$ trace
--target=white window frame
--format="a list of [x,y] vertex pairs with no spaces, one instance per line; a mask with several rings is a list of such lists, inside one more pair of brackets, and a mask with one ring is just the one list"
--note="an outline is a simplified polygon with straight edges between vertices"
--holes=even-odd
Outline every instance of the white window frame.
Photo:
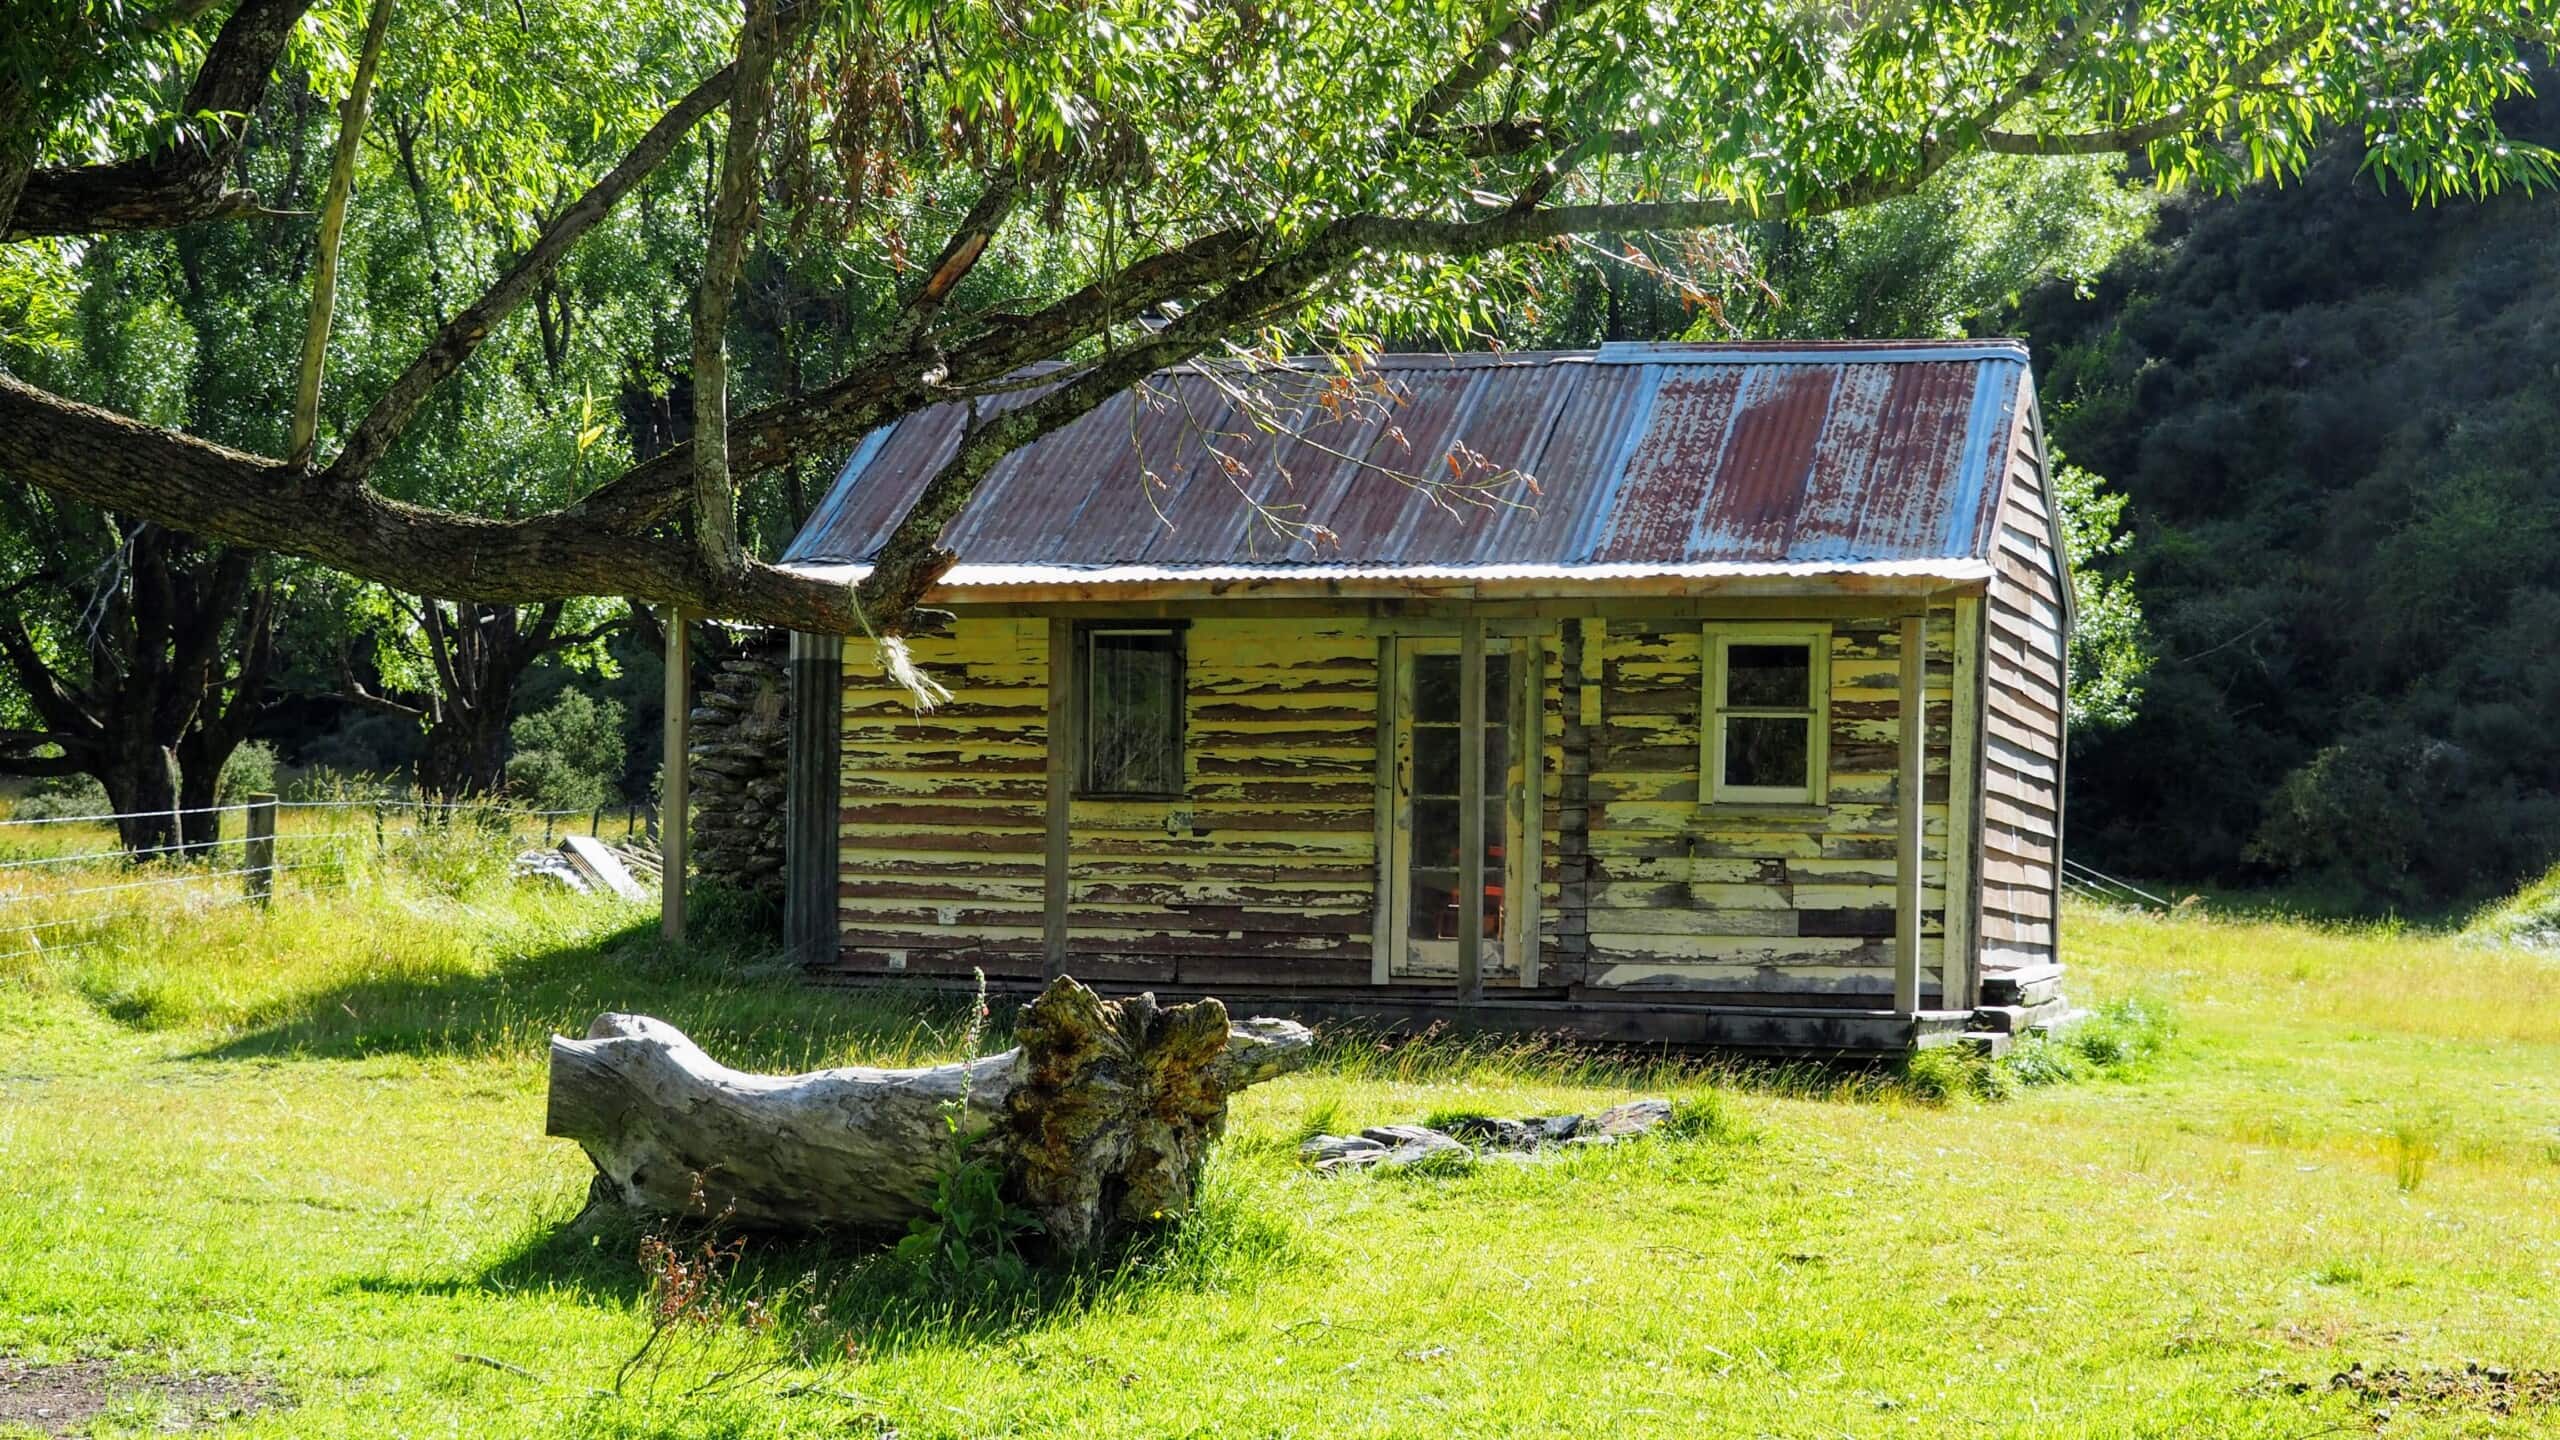
[[[1702,629],[1703,678],[1699,767],[1702,804],[1815,806],[1827,804],[1831,625],[1819,622],[1709,622]],[[1809,718],[1806,784],[1786,787],[1734,785],[1724,782],[1727,720],[1736,717]],[[1809,708],[1726,707],[1728,654],[1733,645],[1799,644],[1809,647]]]

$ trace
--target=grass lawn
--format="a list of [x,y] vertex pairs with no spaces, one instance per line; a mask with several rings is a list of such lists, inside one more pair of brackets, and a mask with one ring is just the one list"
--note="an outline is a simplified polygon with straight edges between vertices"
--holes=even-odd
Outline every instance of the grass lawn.
[[[572,1232],[589,1171],[575,1147],[541,1137],[544,1036],[610,1007],[659,1013],[736,1063],[766,1068],[941,1058],[957,1043],[947,1012],[805,988],[724,950],[669,957],[631,909],[480,885],[435,889],[390,873],[359,894],[289,895],[265,918],[240,908],[138,917],[85,955],[0,962],[0,1367],[105,1360],[131,1389],[80,1433],[144,1433],[190,1410],[175,1376],[242,1376],[265,1400],[224,1435],[1753,1436],[2524,1435],[2560,1432],[2560,1406],[2339,1393],[2333,1373],[2560,1365],[2560,964],[2413,935],[2074,912],[2067,923],[2078,998],[2151,997],[2179,1018],[2175,1044],[2138,1073],[1933,1106],[1898,1082],[1629,1065],[1613,1069],[1522,1051],[1340,1049],[1327,1067],[1249,1091],[1210,1173],[1204,1210],[1174,1236],[1010,1308],[913,1299],[872,1251],[796,1249],[755,1255],[740,1285],[824,1300],[769,1332],[685,1333],[670,1360],[616,1375],[650,1329],[631,1235]],[[1408,1121],[1448,1108],[1520,1113],[1623,1099],[1628,1086],[1719,1107],[1711,1133],[1466,1174],[1311,1177],[1292,1159],[1303,1126]]]

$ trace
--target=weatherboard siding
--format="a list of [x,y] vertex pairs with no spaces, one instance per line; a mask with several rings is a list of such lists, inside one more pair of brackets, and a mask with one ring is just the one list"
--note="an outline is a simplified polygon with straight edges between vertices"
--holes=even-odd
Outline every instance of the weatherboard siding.
[[1036,977],[1041,971],[1045,823],[1048,659],[1045,620],[972,620],[910,642],[915,662],[953,692],[950,701],[926,713],[882,674],[870,646],[858,636],[845,646],[838,905],[842,933],[839,968],[860,972],[897,971],[964,976],[977,967],[996,977]]
[[1362,985],[1370,980],[1375,856],[1377,639],[1365,621],[1199,618],[1186,631],[1185,787],[1181,801],[1076,798],[1069,824],[1069,968],[1072,973],[1212,984],[1261,982]]
[[[1901,643],[1895,618],[1832,619],[1826,806],[1706,805],[1699,804],[1704,640],[1698,621],[1609,622],[1602,631],[1598,724],[1588,725],[1585,906],[1562,923],[1581,934],[1583,979],[1589,988],[1698,998],[1810,996],[1886,1004],[1893,993]],[[1927,616],[1924,688],[1927,729],[1921,955],[1924,1005],[1935,1005],[1944,932],[1948,754],[1953,699],[1953,610],[1942,605]]]
[[[1506,643],[1529,646],[1539,694],[1536,759],[1535,925],[1538,987],[1694,1002],[1731,998],[1876,1005],[1892,997],[1900,743],[1898,616],[1830,618],[1827,805],[1792,807],[1699,804],[1704,641],[1699,619],[1561,619]],[[1382,626],[1364,617],[1260,619],[1196,615],[1186,629],[1185,793],[1181,800],[1071,799],[1067,851],[1067,969],[1094,981],[1359,989],[1373,983],[1380,867],[1378,716]],[[963,617],[945,633],[913,641],[915,661],[954,691],[951,702],[925,713],[880,675],[864,642],[848,643],[844,676],[838,968],[850,972],[1033,979],[1042,973],[1050,664],[1048,619]],[[1922,1003],[1935,1006],[1946,932],[1948,790],[1956,647],[1953,605],[1942,601],[1927,616]],[[1486,969],[1489,989],[1523,983],[1516,952]]]
[[[1186,632],[1185,791],[1180,801],[1074,797],[1069,809],[1068,969],[1083,978],[1171,983],[1368,983],[1376,867],[1374,820],[1376,637],[1364,621],[1196,619]],[[846,663],[839,968],[854,971],[1035,977],[1042,972],[1049,646],[1046,620],[962,618],[947,633],[914,641],[915,661],[954,691],[950,703],[921,714],[853,646]]]
[[2067,674],[2065,572],[2058,556],[2052,497],[2030,416],[2019,427],[1993,545],[1995,570],[1984,609],[1983,653],[1986,684],[1982,746],[1981,955],[1984,968],[1998,970],[2051,962],[2055,957]]

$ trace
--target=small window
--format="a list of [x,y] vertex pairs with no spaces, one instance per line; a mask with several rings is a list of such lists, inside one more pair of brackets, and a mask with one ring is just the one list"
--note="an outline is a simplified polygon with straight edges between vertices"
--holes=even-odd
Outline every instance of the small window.
[[1701,798],[1714,803],[1820,804],[1827,791],[1826,770],[1829,635],[1826,626],[1709,626],[1704,633],[1706,655]]
[[1183,717],[1185,696],[1183,638],[1178,628],[1091,628],[1082,631],[1084,748],[1082,790],[1089,795],[1157,797],[1178,796],[1184,790]]

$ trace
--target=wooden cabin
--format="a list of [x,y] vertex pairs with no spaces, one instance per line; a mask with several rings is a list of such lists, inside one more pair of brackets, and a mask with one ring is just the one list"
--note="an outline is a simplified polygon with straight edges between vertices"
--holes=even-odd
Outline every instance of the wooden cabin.
[[[2056,936],[2069,593],[2026,352],[2000,342],[1605,346],[1595,352],[1389,357],[1360,377],[1192,368],[1167,373],[1003,461],[944,535],[959,560],[928,601],[954,619],[911,649],[952,698],[928,711],[883,677],[868,640],[796,636],[805,705],[792,776],[794,932],[828,976],[1028,986],[1061,971],[1103,988],[1217,994],[1249,1008],[1788,1051],[1893,1051],[2037,1023],[2058,1010]],[[869,435],[785,559],[794,568],[851,582],[970,422],[953,404]]]

